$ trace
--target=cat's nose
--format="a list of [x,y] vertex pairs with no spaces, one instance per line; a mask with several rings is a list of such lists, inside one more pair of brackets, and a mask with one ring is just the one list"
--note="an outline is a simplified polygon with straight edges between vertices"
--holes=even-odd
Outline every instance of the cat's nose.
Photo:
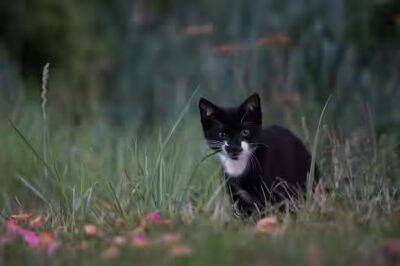
[[228,143],[225,147],[226,152],[230,155],[236,157],[242,152],[242,147],[240,145],[234,144],[230,144]]

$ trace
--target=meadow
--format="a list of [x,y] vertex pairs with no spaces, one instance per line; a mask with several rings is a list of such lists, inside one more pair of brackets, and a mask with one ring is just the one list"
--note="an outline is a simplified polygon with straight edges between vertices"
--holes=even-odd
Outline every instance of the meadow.
[[[28,1],[0,1],[0,265],[259,265],[319,266],[327,265],[378,266],[400,265],[400,116],[398,100],[400,96],[400,22],[398,1],[298,0],[275,1],[271,0],[100,1],[69,1],[32,0]],[[217,156],[211,154],[203,138],[197,105],[200,96],[222,104],[237,104],[252,92],[261,93],[264,123],[285,125],[305,142],[321,172],[321,181],[315,191],[308,190],[306,200],[294,204],[295,213],[280,212],[271,206],[264,214],[245,219],[235,218],[225,191]]]
[[[100,120],[95,123],[85,123],[78,127],[67,126],[62,123],[50,122],[44,98],[31,105],[29,114],[25,109],[12,111],[1,123],[1,222],[4,228],[0,241],[0,260],[5,265],[139,265],[395,265],[399,262],[399,215],[398,176],[400,166],[394,139],[389,136],[376,140],[369,124],[345,138],[331,128],[321,110],[314,110],[318,115],[314,122],[289,125],[307,144],[322,172],[321,186],[303,202],[298,202],[296,214],[282,213],[271,208],[263,215],[275,220],[273,226],[260,229],[256,222],[262,217],[257,216],[244,220],[234,217],[224,190],[217,158],[211,156],[203,140],[198,117],[190,109],[196,107],[197,91],[189,99],[171,125],[140,135],[128,133],[118,134]],[[15,239],[7,233],[10,220],[20,228],[28,228],[39,237],[38,245],[33,248],[23,234]],[[52,242],[57,243],[57,249],[49,253],[46,247]],[[325,111],[329,113],[329,102]]]

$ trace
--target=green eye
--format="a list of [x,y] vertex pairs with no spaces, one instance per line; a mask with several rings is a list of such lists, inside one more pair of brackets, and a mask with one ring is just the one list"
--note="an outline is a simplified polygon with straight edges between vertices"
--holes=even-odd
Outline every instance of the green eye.
[[218,133],[219,137],[221,138],[225,138],[226,137],[226,133],[222,131]]
[[251,132],[247,129],[243,129],[241,132],[241,136],[243,137],[247,137],[250,133]]

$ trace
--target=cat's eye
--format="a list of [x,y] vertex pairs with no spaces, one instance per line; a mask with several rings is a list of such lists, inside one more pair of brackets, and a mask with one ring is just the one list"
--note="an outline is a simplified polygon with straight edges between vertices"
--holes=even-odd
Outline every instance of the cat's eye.
[[221,138],[225,138],[226,137],[226,133],[222,131],[218,133],[219,137]]
[[243,137],[247,137],[250,133],[251,132],[247,129],[243,129],[241,132],[241,136]]

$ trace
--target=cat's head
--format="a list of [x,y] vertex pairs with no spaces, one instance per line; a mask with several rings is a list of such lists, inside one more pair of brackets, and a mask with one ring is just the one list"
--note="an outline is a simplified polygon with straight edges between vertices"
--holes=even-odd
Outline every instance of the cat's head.
[[259,95],[256,93],[248,97],[241,105],[234,107],[220,107],[203,98],[199,99],[199,106],[204,135],[211,149],[221,153],[224,156],[232,160],[236,160],[240,159],[242,154],[246,153],[250,153],[255,144],[258,140],[262,126],[262,114]]

